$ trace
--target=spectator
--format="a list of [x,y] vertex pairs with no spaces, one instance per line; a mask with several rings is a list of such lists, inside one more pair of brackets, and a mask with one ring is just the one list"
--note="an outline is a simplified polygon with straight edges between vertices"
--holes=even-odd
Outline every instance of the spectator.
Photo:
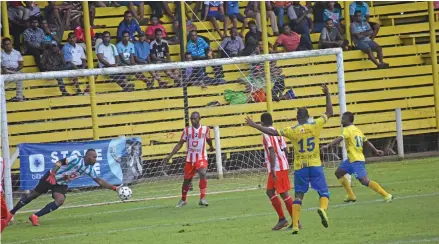
[[[70,29],[74,29],[78,26],[83,26],[83,10],[82,1],[71,1],[70,4],[72,5],[71,14],[71,20]],[[107,26],[103,25],[95,25],[94,22],[96,11],[95,3],[91,2],[87,4],[89,5],[89,10],[90,26],[93,28],[104,28]]]
[[295,1],[293,4],[294,14],[290,23],[290,25],[293,31],[301,35],[300,47],[298,48],[301,50],[312,50],[313,48],[311,39],[310,34],[312,32],[313,28],[313,23],[307,7],[300,5],[300,1]]
[[24,44],[25,52],[27,55],[31,55],[35,58],[35,62],[40,69],[41,63],[41,56],[43,49],[43,44],[46,37],[42,29],[39,28],[39,24],[38,19],[31,19],[31,27],[26,29],[23,34],[24,40]]
[[42,28],[45,34],[45,42],[48,43],[52,43],[50,42],[55,41],[59,44],[60,43],[58,38],[56,30],[51,30],[46,20],[42,20],[41,22]]
[[344,29],[342,26],[341,22],[343,18],[342,17],[341,9],[335,7],[336,2],[334,1],[329,1],[327,7],[324,11],[323,20],[326,24],[328,19],[332,19],[333,20],[333,24],[343,36],[344,34]]
[[21,1],[10,1],[9,4],[11,11],[22,20],[28,20],[30,15],[30,9],[26,8]]
[[261,31],[257,30],[257,28],[256,23],[252,20],[248,22],[249,26],[249,31],[246,33],[245,38],[245,47],[242,53],[243,56],[248,56],[254,54],[257,47],[259,41],[262,41],[262,35]]
[[[224,8],[223,1],[204,1],[204,10],[203,19],[204,21],[208,20],[210,21],[221,38],[222,40],[226,35],[227,37],[227,31],[228,21],[229,20],[224,18]],[[224,21],[224,34],[222,34],[218,25],[217,20]]]
[[[375,34],[371,28],[371,27],[367,21],[362,21],[362,15],[361,11],[356,11],[354,17],[354,21],[351,25],[352,38],[356,48],[362,51],[367,54],[370,60],[379,68],[388,68],[389,64],[383,62],[383,55],[382,48],[375,42],[370,38]],[[379,60],[379,63],[374,56],[373,51],[377,52]]]
[[[247,5],[245,10],[244,13],[247,18],[255,18],[258,31],[262,31],[261,17],[260,10],[260,3],[262,2],[254,1],[249,1],[248,5]],[[267,10],[267,14],[266,19],[267,17],[270,21],[270,22],[273,32],[274,35],[277,36],[279,35],[279,31],[277,25],[276,17],[275,13],[271,10],[271,6],[269,1],[265,2]]]
[[[206,68],[204,67],[189,67],[191,68],[186,68],[183,73],[183,80],[187,85],[188,86],[192,85],[196,86],[200,86],[203,88],[207,88],[207,85],[214,85],[225,84],[226,82],[225,80],[218,78],[213,78],[209,77],[206,73]],[[185,61],[193,61],[192,56],[190,52],[186,52],[185,55]]]
[[[2,74],[15,74],[22,73],[23,63],[23,59],[19,51],[12,49],[12,42],[10,38],[7,37],[2,39],[2,47],[3,49],[1,53],[1,66]],[[23,90],[23,81],[16,81],[16,96],[9,101],[24,101]]]
[[[138,21],[140,25],[146,25],[148,21],[144,17],[145,13],[144,8],[144,2],[142,1],[120,1],[119,4],[123,6],[127,6],[129,10],[126,12],[130,12],[133,17]],[[137,7],[137,11],[136,9],[135,7]]]
[[152,13],[152,15],[157,16],[159,19],[163,17],[163,11],[164,11],[166,15],[172,19],[173,21],[177,20],[176,16],[174,15],[170,9],[167,1],[148,1],[147,4],[151,7]]
[[[136,64],[147,64],[151,63],[150,54],[150,45],[146,40],[146,36],[144,32],[140,32],[142,33],[139,33],[139,40],[134,44],[135,52],[134,56]],[[154,81],[153,79],[147,81],[146,86],[149,88],[153,87]],[[155,77],[153,76],[155,76],[153,72],[149,72],[154,79]]]
[[146,30],[146,34],[148,39],[152,41],[153,40],[155,39],[155,30],[157,29],[161,29],[162,31],[162,37],[166,39],[167,35],[166,36],[166,31],[164,27],[164,26],[159,23],[159,19],[158,17],[153,15],[150,20],[151,21],[151,25],[148,26]]
[[[74,33],[76,37],[77,43],[83,47],[83,49],[86,49],[86,44],[84,27],[82,26],[84,26],[82,18],[80,18],[79,23],[79,25],[74,28]],[[94,41],[95,35],[93,28],[94,27],[90,27],[90,34],[92,42]]]
[[230,37],[226,37],[221,43],[218,49],[219,53],[221,54],[221,58],[235,57],[240,56],[240,55],[244,48],[244,44],[241,37],[238,36],[238,32],[236,28],[232,27],[230,31]]
[[325,26],[325,22],[323,20],[324,10],[327,8],[328,2],[324,1],[316,1],[312,7],[313,17],[313,32],[316,33],[320,33]]
[[[84,50],[82,46],[77,44],[76,41],[76,37],[74,33],[70,32],[68,35],[67,43],[63,46],[62,51],[62,52],[64,56],[64,60],[66,63],[66,70],[80,69],[84,69],[87,67],[86,64],[86,58]],[[82,94],[82,92],[79,85],[77,76],[71,80],[73,81],[77,94]],[[87,93],[89,89],[87,86],[85,93]]]
[[203,38],[199,37],[196,31],[191,31],[190,34],[190,38],[187,44],[187,52],[191,53],[192,58],[195,60],[207,59],[209,55],[211,55],[212,51],[209,46],[209,45]]
[[351,22],[354,22],[355,20],[354,14],[358,11],[360,11],[362,15],[362,21],[367,21],[372,29],[373,31],[373,35],[369,39],[374,40],[378,33],[380,28],[379,24],[375,22],[370,22],[370,15],[369,8],[368,4],[364,1],[355,1],[349,5],[349,11],[351,19]]
[[[169,46],[167,42],[167,41],[162,39],[162,32],[160,29],[156,29],[155,32],[155,40],[154,40],[150,43],[151,51],[151,57],[152,63],[158,64],[159,63],[164,63],[171,62],[170,55]],[[175,84],[179,84],[180,82],[179,74],[177,70],[167,70],[165,71],[166,75],[167,75],[173,79]],[[164,82],[161,78],[159,73],[157,72],[153,72],[154,76],[154,78],[158,80],[159,84],[159,87],[164,88],[167,84],[167,82]]]
[[283,46],[285,51],[288,52],[296,51],[299,46],[301,40],[300,39],[299,35],[291,30],[290,26],[288,24],[284,24],[282,28],[283,32],[277,39],[273,47],[274,52],[277,52],[277,47],[279,46]]
[[[130,40],[130,36],[128,31],[124,31],[126,32],[123,32],[123,36],[122,41],[118,42],[116,46],[120,59],[120,66],[135,65],[136,65],[135,56],[135,48],[134,44],[129,41]],[[133,75],[138,79],[142,81],[147,85],[151,83],[151,80],[149,80],[140,72],[138,73],[131,73],[126,75]],[[144,36],[143,32],[141,34]]]
[[339,32],[338,28],[335,27],[332,19],[328,18],[326,21],[326,27],[322,29],[322,31],[320,37],[319,45],[319,49],[333,48],[340,47],[344,49],[344,50],[348,50],[348,41],[344,39],[340,32]]
[[[242,37],[244,36],[244,32],[247,26],[248,22],[248,20],[240,13],[239,6],[239,2],[237,1],[226,1],[226,18],[232,20],[233,28],[238,28],[238,21],[242,23],[242,27],[240,35]],[[225,27],[228,28],[228,27],[229,26]]]
[[53,25],[62,27],[63,31],[64,29],[68,29],[70,28],[71,18],[71,12],[73,8],[73,5],[69,4],[70,3],[65,2],[61,5],[56,5],[56,1],[48,1],[48,6],[45,7],[44,12],[45,19],[48,20],[48,23]]
[[284,14],[286,10],[287,12],[287,14],[290,20],[294,16],[293,13],[294,11],[292,5],[293,2],[291,1],[274,1],[272,2],[274,9],[274,11],[277,17],[278,28],[282,28],[282,27],[284,24]]
[[[47,46],[43,53],[41,61],[41,66],[42,71],[58,71],[68,69],[65,62],[64,58],[59,48],[58,49],[58,44],[54,41],[48,45]],[[67,96],[71,95],[66,91],[65,85],[62,78],[57,78],[57,83],[58,81],[59,88],[63,96]]]
[[9,5],[8,12],[8,16],[10,28],[10,34],[11,34],[14,41],[14,49],[20,51],[21,49],[21,37],[22,33],[26,30],[26,26],[27,22],[26,21],[22,19],[22,12],[19,11],[10,4],[7,5]]
[[131,41],[135,41],[135,32],[140,33],[141,31],[140,27],[136,21],[133,17],[132,13],[130,11],[126,11],[124,14],[124,19],[119,25],[117,31],[117,38],[119,42],[122,38],[122,34],[124,31],[128,31],[130,35],[130,39]]
[[[117,67],[120,62],[119,58],[119,54],[114,44],[110,44],[111,34],[106,30],[103,34],[103,39],[102,43],[98,47],[96,53],[97,54],[98,62],[100,68],[113,67]],[[134,85],[127,82],[125,75],[116,74],[108,76],[114,81],[125,91],[134,91]]]
[[41,12],[41,11],[37,4],[32,1],[24,1],[25,4],[27,9],[29,10],[29,18],[38,18],[40,20],[42,19]]

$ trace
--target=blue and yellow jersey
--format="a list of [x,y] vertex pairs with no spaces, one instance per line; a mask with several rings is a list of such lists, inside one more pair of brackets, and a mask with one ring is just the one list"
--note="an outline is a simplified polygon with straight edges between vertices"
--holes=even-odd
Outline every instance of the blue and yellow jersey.
[[297,170],[303,168],[303,167],[320,166],[322,165],[320,158],[320,151],[319,147],[320,141],[320,133],[322,129],[328,118],[324,113],[320,118],[316,119],[313,123],[299,124],[293,127],[288,127],[283,129],[277,130],[279,134],[289,139],[292,143],[294,150],[294,169]]
[[367,139],[361,131],[354,125],[349,125],[351,126],[344,127],[342,136],[344,139],[346,145],[346,149],[348,154],[348,158],[351,163],[357,161],[365,161],[365,158],[363,152],[363,143],[367,141]]

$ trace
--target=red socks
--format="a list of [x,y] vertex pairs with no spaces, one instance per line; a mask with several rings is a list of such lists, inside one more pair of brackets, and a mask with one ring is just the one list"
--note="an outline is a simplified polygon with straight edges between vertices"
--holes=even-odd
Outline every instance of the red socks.
[[288,198],[283,199],[286,207],[291,217],[292,217],[292,210],[293,200],[291,196],[286,197]]
[[280,199],[276,196],[278,195],[275,195],[270,199],[273,207],[277,213],[279,217],[279,219],[284,219],[285,217],[283,212],[282,205]]
[[207,189],[207,179],[200,179],[199,185],[200,191],[200,199],[206,198],[205,197]]
[[182,189],[182,196],[181,200],[186,201],[188,190],[189,192],[190,184],[186,185],[188,186],[184,186],[183,184]]

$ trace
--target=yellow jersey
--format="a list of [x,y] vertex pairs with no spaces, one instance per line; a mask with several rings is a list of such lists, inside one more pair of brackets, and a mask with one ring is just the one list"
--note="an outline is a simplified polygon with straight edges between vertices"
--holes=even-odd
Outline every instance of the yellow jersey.
[[298,170],[305,167],[320,166],[322,165],[320,158],[320,150],[319,146],[320,142],[320,133],[322,129],[328,118],[325,113],[319,118],[312,123],[299,124],[293,127],[289,127],[282,129],[278,130],[279,135],[288,138],[292,143],[294,151],[294,169]]
[[348,158],[351,163],[357,161],[365,161],[365,158],[363,152],[363,143],[367,141],[368,140],[360,130],[354,125],[349,125],[351,126],[344,127],[342,137],[343,137],[345,142],[346,148],[348,154]]

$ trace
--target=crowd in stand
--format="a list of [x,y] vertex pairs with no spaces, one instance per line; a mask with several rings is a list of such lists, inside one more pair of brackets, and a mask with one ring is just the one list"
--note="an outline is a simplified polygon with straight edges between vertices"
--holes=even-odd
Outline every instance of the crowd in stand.
[[[279,52],[279,46],[286,52],[309,50],[313,49],[310,33],[320,33],[318,49],[340,47],[345,50],[356,49],[363,51],[378,68],[387,68],[388,64],[383,62],[382,48],[374,40],[380,28],[379,24],[370,22],[367,2],[357,1],[348,6],[351,22],[352,44],[345,39],[346,27],[340,4],[334,1],[324,2],[317,2],[313,5],[302,6],[299,1],[292,2],[284,1],[265,2],[249,1],[241,15],[238,1],[206,1],[195,3],[194,14],[188,8],[186,25],[188,38],[185,56],[186,61],[254,55],[261,54],[262,29],[261,18],[266,17],[276,41],[270,47],[270,52]],[[147,2],[135,1],[129,2],[98,1],[89,3],[91,34],[98,64],[101,68],[144,64],[171,63],[170,45],[179,43],[181,39],[179,31],[178,12],[172,12],[167,2]],[[41,11],[36,2],[8,2],[8,15],[12,39],[2,38],[2,74],[20,73],[23,67],[23,55],[33,55],[37,68],[42,71],[68,70],[86,68],[86,52],[82,2],[51,2]],[[194,68],[183,70],[167,70],[164,74],[174,81],[175,87],[183,84],[204,86],[225,83],[222,67],[213,67],[214,74],[207,74],[205,68]],[[128,8],[117,29],[116,46],[110,42],[112,38],[110,32],[94,33],[96,29],[105,30],[105,26],[94,25],[96,7],[122,7]],[[140,73],[108,76],[125,91],[131,91],[135,89],[129,79],[134,76],[138,80],[145,82],[147,89],[152,88],[156,79],[160,89],[168,85],[159,72],[150,72],[150,76]],[[198,34],[194,21],[210,21],[221,40],[218,50],[212,50],[210,38]],[[159,20],[166,14],[172,21],[173,30],[167,30]],[[13,101],[24,101],[22,82],[17,82],[17,94]],[[57,79],[62,95],[70,95],[66,90],[62,78]],[[77,78],[73,81],[77,94],[88,93],[88,88],[81,92]],[[145,18],[145,5],[149,5],[152,10],[151,18]],[[267,16],[260,16],[260,4],[266,4]],[[65,31],[69,31],[67,43],[61,43]],[[223,30],[218,26],[218,21],[224,22]],[[373,52],[378,52],[378,61],[374,56]],[[140,25],[149,25],[143,31]],[[238,22],[242,22],[242,27],[238,30]],[[176,36],[169,36],[170,31]],[[20,43],[23,36],[24,43]]]

